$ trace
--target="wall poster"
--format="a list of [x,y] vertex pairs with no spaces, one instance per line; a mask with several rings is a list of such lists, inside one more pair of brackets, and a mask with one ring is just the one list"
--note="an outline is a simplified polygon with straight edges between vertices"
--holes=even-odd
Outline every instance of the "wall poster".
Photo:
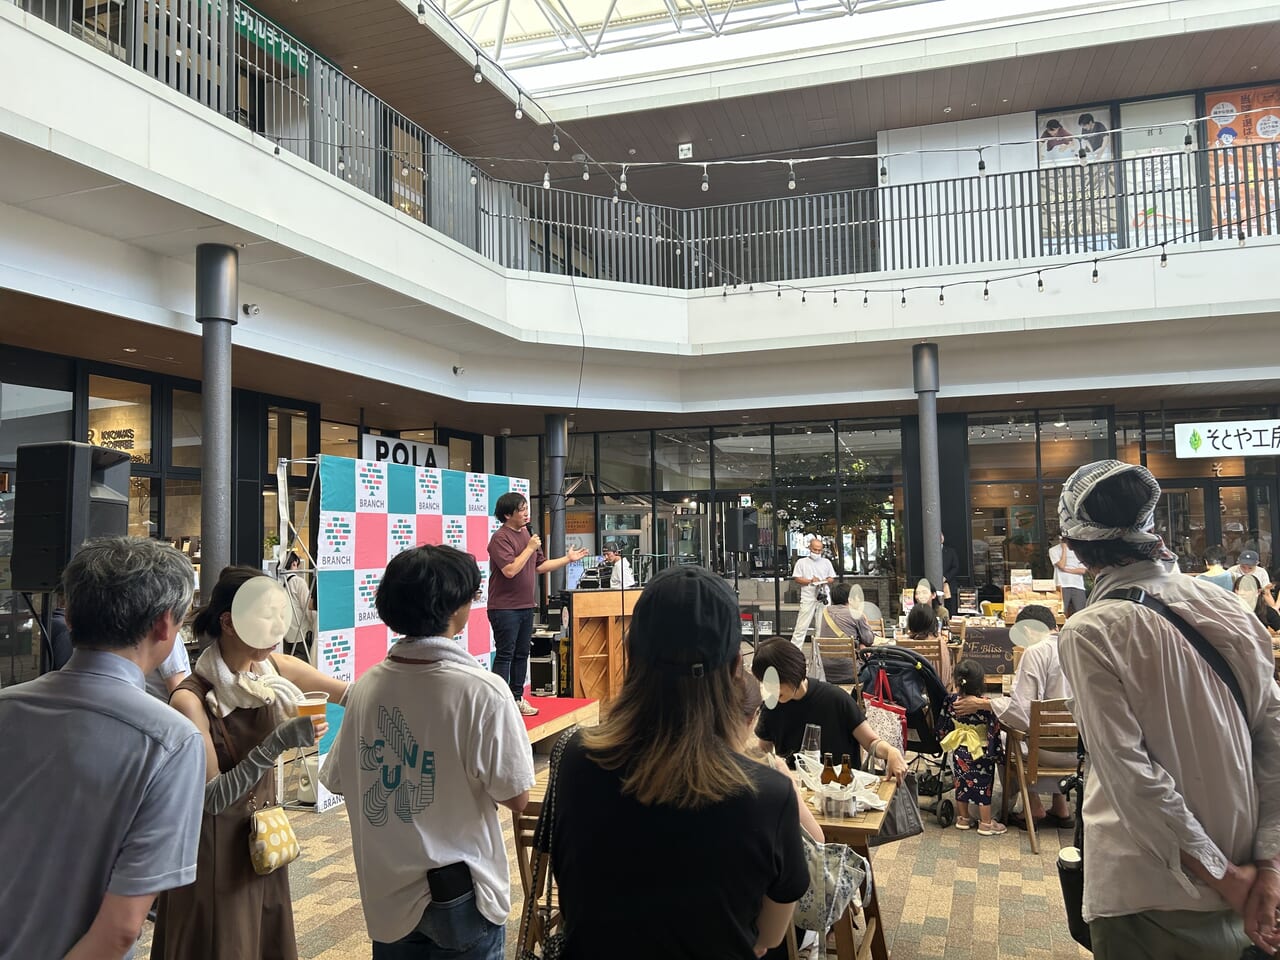
[[1209,177],[1215,238],[1231,238],[1242,232],[1246,235],[1276,235],[1280,230],[1280,86],[1257,87],[1206,94]]
[[[1039,166],[1042,254],[1049,255],[1112,250],[1118,247],[1117,224],[1116,171],[1111,112],[1107,104],[1038,114]],[[1085,151],[1085,163],[1080,160],[1080,150]]]

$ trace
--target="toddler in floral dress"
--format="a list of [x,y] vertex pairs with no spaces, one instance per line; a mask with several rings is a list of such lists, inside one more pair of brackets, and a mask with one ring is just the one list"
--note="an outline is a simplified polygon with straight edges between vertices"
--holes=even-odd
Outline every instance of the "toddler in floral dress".
[[981,665],[971,659],[965,659],[955,666],[952,677],[957,692],[948,696],[939,716],[937,730],[942,748],[951,754],[956,780],[956,829],[968,830],[975,824],[970,805],[976,805],[978,833],[983,836],[997,836],[1007,832],[1006,826],[993,820],[991,806],[995,774],[1002,752],[999,721],[990,710],[982,710],[964,717],[956,717],[954,704],[961,696],[982,696],[985,691],[985,675]]

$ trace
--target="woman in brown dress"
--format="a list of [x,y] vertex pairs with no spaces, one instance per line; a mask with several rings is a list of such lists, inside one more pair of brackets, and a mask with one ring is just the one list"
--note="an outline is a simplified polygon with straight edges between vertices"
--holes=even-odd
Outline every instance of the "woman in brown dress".
[[207,780],[195,883],[164,893],[159,900],[151,960],[296,960],[297,952],[287,867],[259,877],[249,858],[249,821],[252,805],[271,805],[276,799],[274,760],[284,749],[312,744],[327,731],[327,724],[293,716],[298,690],[327,692],[332,703],[343,702],[348,684],[325,676],[301,660],[250,644],[237,633],[230,609],[241,586],[264,573],[250,567],[224,568],[208,605],[195,616],[194,632],[214,639],[198,660],[194,672],[172,693],[171,704],[196,724],[206,740]]

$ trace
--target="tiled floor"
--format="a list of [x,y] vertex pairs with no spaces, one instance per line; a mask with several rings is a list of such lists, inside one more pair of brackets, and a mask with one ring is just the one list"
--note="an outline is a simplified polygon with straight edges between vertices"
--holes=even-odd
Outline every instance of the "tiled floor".
[[[1014,960],[1076,960],[1089,955],[1074,946],[1066,929],[1056,875],[1056,851],[1070,836],[1042,835],[1040,856],[1031,855],[1026,835],[1012,829],[1005,837],[978,837],[974,831],[944,830],[926,813],[924,835],[872,851],[889,946],[894,960]],[[322,815],[298,812],[292,819],[303,846],[303,857],[290,867],[299,952],[302,960],[343,960],[370,956],[354,871],[345,808]],[[513,890],[517,899],[508,933],[508,956],[513,957],[520,908],[518,875],[513,870]],[[136,956],[148,956],[150,932],[148,927]],[[509,851],[511,847],[510,819],[504,812]]]

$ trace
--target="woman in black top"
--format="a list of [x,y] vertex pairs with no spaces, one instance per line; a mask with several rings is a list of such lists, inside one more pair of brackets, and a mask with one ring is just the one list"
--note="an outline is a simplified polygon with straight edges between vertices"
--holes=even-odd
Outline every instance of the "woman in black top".
[[741,705],[738,607],[726,583],[703,568],[682,566],[663,571],[646,586],[635,607],[628,635],[629,670],[601,725],[584,731],[567,745],[558,769],[551,855],[564,918],[567,958],[751,960],[782,941],[796,902],[808,887],[796,793],[789,778],[737,752]]

